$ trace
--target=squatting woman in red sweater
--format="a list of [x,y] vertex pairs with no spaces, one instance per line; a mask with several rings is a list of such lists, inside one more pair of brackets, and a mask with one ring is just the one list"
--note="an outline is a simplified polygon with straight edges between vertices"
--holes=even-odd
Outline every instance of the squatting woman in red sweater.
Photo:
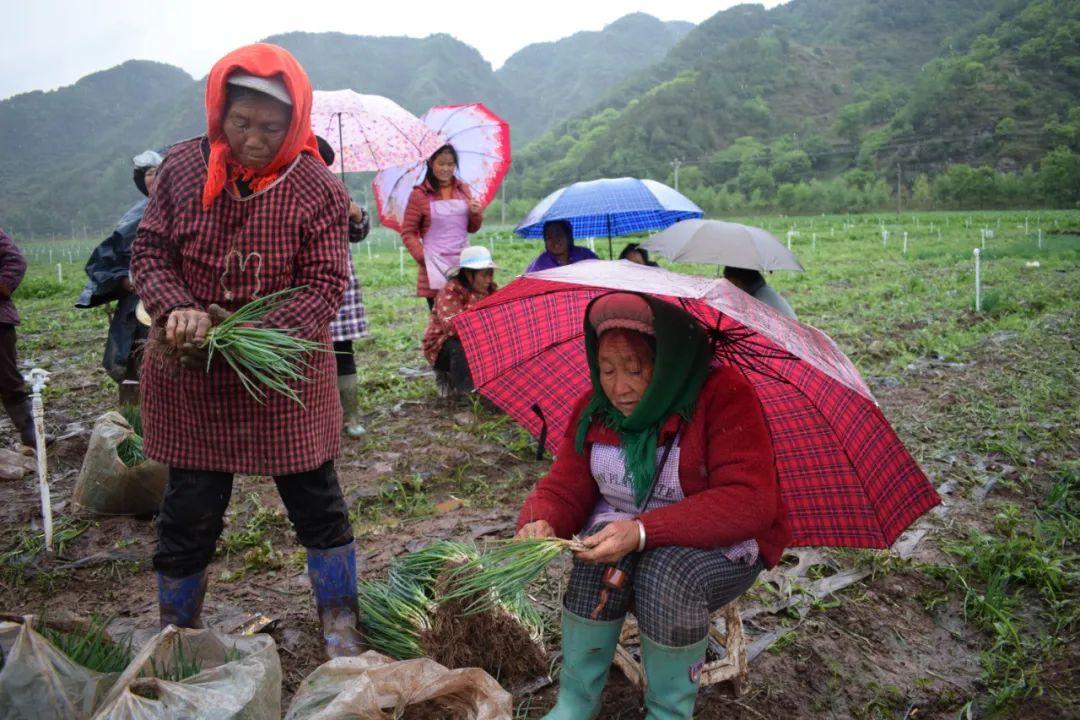
[[[587,549],[577,554],[564,602],[562,630],[563,660],[557,706],[545,717],[551,720],[581,720],[595,717],[625,614],[632,606],[641,631],[647,718],[691,718],[706,648],[710,613],[747,591],[763,568],[775,566],[790,538],[777,485],[771,444],[760,403],[750,383],[733,367],[712,364],[712,347],[701,325],[679,308],[654,298],[630,293],[612,293],[593,300],[585,315],[585,342],[593,387],[578,403],[553,467],[527,498],[518,519],[518,537],[583,535]],[[626,574],[626,582],[600,603],[604,574],[612,564]]]

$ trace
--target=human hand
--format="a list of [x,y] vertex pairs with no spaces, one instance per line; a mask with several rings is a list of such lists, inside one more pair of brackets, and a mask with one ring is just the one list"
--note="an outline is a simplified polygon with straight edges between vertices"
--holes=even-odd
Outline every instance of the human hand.
[[197,308],[177,308],[170,313],[166,322],[165,333],[166,343],[178,349],[182,348],[185,344],[200,345],[205,342],[207,334],[212,326],[210,316],[207,312]]
[[524,524],[514,537],[518,539],[534,538],[555,537],[556,534],[550,524],[545,520],[539,520]]
[[350,201],[348,216],[351,221],[356,224],[361,224],[363,217],[363,211],[356,202]]
[[610,523],[596,533],[582,539],[582,543],[588,549],[574,553],[579,560],[601,564],[611,564],[616,563],[631,552],[636,551],[640,537],[638,520],[619,520]]
[[[183,367],[190,369],[205,369],[207,365],[209,356],[204,339],[201,343],[194,340],[186,341],[179,345],[180,355],[179,361]],[[216,304],[211,304],[207,313],[211,327],[218,325],[232,313]]]
[[132,292],[133,286],[129,276],[123,276],[120,281],[121,288],[126,292]]
[[468,206],[469,212],[473,214],[477,214],[481,212],[483,208],[478,200],[472,197],[469,201]]

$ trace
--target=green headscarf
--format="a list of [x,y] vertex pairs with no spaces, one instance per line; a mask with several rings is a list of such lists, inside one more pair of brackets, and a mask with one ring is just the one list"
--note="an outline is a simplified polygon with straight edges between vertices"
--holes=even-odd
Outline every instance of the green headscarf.
[[647,301],[653,313],[656,351],[653,374],[649,386],[630,416],[625,416],[611,404],[601,386],[597,356],[599,340],[589,320],[590,310],[598,298],[591,301],[585,312],[584,328],[586,352],[594,395],[582,415],[577,429],[576,446],[579,453],[583,452],[586,433],[593,419],[597,418],[617,433],[622,445],[626,470],[634,495],[635,503],[640,507],[650,492],[656,468],[656,454],[659,432],[666,420],[675,412],[689,420],[701,388],[709,372],[712,348],[705,331],[691,315],[674,305],[646,295],[639,295]]

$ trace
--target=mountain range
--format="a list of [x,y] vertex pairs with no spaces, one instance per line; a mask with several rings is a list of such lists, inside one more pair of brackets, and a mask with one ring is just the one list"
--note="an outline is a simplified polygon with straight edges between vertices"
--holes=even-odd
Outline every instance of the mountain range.
[[[696,26],[634,13],[597,32],[579,32],[557,41],[526,46],[495,71],[475,49],[443,34],[424,38],[366,37],[336,33],[290,33],[266,38],[294,52],[318,89],[350,88],[390,97],[418,115],[435,104],[481,100],[510,122],[516,161],[506,181],[513,211],[570,181],[628,174],[674,182],[677,167],[683,188],[702,203],[807,211],[824,210],[813,193],[802,195],[802,208],[784,206],[802,185],[836,181],[885,203],[899,174],[902,194],[912,197],[960,164],[985,165],[990,173],[1021,173],[1053,154],[1067,192],[1030,199],[1015,191],[1016,202],[1069,202],[1080,149],[1080,2],[1065,0],[794,0],[771,9],[743,4],[720,12]],[[57,234],[107,228],[136,198],[130,179],[130,157],[148,147],[160,147],[201,132],[203,83],[175,67],[135,59],[55,91],[24,93],[0,102],[0,226],[22,233]],[[859,209],[858,204],[839,200],[829,209]]]

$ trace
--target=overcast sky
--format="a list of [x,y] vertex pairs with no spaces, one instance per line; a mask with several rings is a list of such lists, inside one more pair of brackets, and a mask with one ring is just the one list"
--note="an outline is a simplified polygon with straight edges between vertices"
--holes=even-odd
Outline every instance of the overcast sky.
[[[71,84],[86,75],[134,59],[155,60],[179,66],[198,79],[207,74],[213,62],[233,48],[278,33],[293,31],[336,31],[361,35],[402,35],[421,37],[443,31],[474,47],[497,69],[514,52],[530,43],[556,40],[582,30],[598,30],[623,15],[640,10],[664,20],[684,20],[698,23],[722,9],[738,4],[737,0],[555,0],[530,1],[412,0],[291,1],[263,0],[0,0],[0,99],[31,90],[47,90]],[[781,3],[777,0],[761,2],[769,8]]]

